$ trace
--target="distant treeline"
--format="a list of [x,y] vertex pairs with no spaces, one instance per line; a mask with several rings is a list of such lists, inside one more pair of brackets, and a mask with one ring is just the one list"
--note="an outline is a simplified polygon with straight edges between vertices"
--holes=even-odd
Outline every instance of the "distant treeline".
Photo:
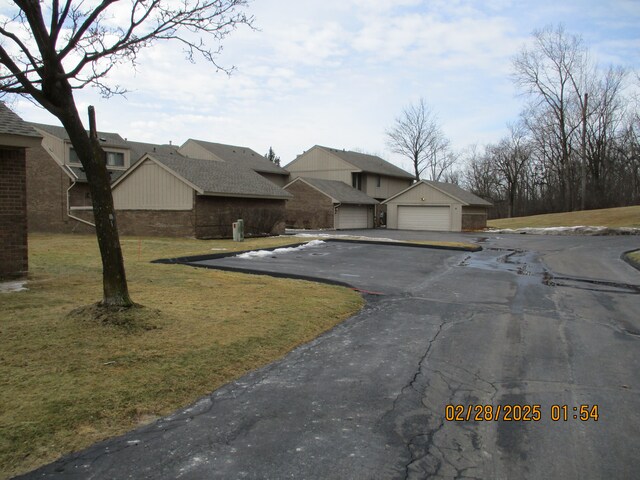
[[495,203],[493,217],[519,216],[544,213],[623,206],[640,204],[640,123],[639,106],[640,76],[619,67],[601,68],[590,61],[589,53],[579,37],[567,34],[562,27],[548,28],[535,32],[533,46],[522,49],[513,62],[513,79],[530,100],[517,122],[509,126],[509,134],[496,144],[470,149],[464,169],[451,177],[478,195]]

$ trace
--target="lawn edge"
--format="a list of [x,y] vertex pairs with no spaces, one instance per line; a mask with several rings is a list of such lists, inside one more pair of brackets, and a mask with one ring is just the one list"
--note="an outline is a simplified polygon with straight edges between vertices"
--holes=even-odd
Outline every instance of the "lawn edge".
[[640,271],[640,263],[631,258],[630,254],[639,251],[640,249],[634,249],[632,250],[626,251],[622,253],[620,258],[628,264],[637,270]]
[[[483,248],[479,245],[460,246],[423,243],[401,242],[392,241],[348,239],[340,239],[331,238],[322,240],[326,242],[373,244],[387,246],[398,246],[418,248],[425,248],[443,250],[479,252]],[[244,250],[238,251],[210,254],[196,255],[152,260],[151,263],[166,264],[188,264],[195,262],[206,260],[213,260],[235,256],[255,250]],[[307,244],[309,241],[298,242],[279,246],[259,249],[266,251],[273,251],[280,248],[293,248]]]

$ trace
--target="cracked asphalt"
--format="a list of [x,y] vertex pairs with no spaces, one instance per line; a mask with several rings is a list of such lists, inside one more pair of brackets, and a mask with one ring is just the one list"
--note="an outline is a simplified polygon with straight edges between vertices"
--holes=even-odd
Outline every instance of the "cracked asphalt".
[[[394,246],[330,243],[298,252],[250,260],[227,258],[196,262],[205,266],[311,276],[347,283],[366,292],[367,305],[359,314],[272,364],[223,387],[185,409],[145,427],[71,455],[20,478],[134,479],[259,479],[383,479],[464,478],[501,479],[524,478],[637,478],[640,464],[640,273],[619,259],[621,252],[640,247],[638,236],[616,237],[499,236],[402,232],[359,231],[355,233],[397,238],[478,241],[485,250],[474,253]],[[540,405],[539,421],[446,420],[446,405],[491,405],[494,415],[498,407]],[[598,406],[598,421],[574,419],[581,405]],[[552,412],[563,414],[566,404],[567,420],[552,421]]]

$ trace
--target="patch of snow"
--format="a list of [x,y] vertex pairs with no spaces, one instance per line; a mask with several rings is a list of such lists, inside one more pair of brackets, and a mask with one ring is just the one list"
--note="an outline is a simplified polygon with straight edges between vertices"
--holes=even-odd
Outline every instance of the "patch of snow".
[[595,226],[574,226],[572,227],[557,227],[535,228],[501,229],[489,229],[485,230],[486,233],[501,234],[522,234],[545,235],[640,235],[640,228],[624,227],[619,227],[615,228],[611,227]]
[[337,239],[363,240],[370,241],[398,242],[400,241],[388,238],[379,237],[359,236],[340,234],[317,233],[315,234],[301,233],[297,233],[292,236],[303,238],[314,238]]
[[211,248],[211,251],[225,251],[228,249],[226,248]]
[[25,280],[21,281],[0,282],[0,293],[11,293],[15,292],[26,291],[27,289],[25,286],[27,282]]
[[304,249],[317,247],[326,243],[321,240],[313,240],[297,247],[288,247],[278,248],[274,250],[265,250],[251,251],[236,255],[236,258],[248,259],[269,257],[275,255],[284,254],[304,250]]

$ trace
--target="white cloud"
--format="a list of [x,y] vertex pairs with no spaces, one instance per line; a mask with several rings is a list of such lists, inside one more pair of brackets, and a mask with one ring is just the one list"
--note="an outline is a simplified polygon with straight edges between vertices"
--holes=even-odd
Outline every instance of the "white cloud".
[[[180,44],[159,43],[141,53],[137,72],[129,65],[118,65],[109,78],[110,84],[120,84],[132,91],[126,98],[100,99],[92,89],[76,93],[83,117],[89,104],[96,105],[99,128],[136,140],[181,143],[189,137],[248,146],[263,154],[272,145],[285,164],[315,144],[383,152],[401,166],[403,161],[387,152],[384,133],[404,106],[423,96],[434,107],[457,150],[471,143],[497,141],[507,121],[516,121],[520,104],[510,80],[511,58],[532,30],[551,23],[565,22],[568,31],[582,34],[600,59],[639,66],[637,26],[640,16],[637,1],[613,0],[615,4],[593,0],[546,0],[530,1],[494,0],[308,0],[302,3],[285,0],[263,0],[250,4],[249,13],[255,15],[258,32],[242,27],[222,42],[225,48],[218,60],[222,65],[239,67],[230,78],[200,59],[194,66],[185,60]],[[51,116],[20,100],[17,111],[28,120],[52,122]],[[119,9],[115,18],[121,18],[127,10]]]

